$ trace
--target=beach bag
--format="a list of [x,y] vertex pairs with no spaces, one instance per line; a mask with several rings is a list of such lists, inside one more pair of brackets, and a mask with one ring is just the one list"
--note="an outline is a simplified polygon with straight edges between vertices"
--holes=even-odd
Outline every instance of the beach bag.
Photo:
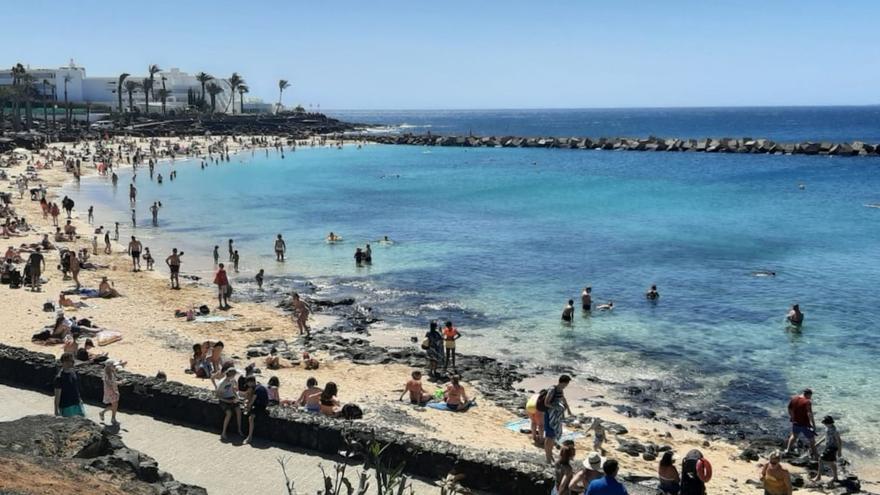
[[51,302],[45,302],[43,305],[43,311],[46,312],[53,312],[55,311],[55,307],[53,303]]
[[84,319],[79,319],[77,323],[80,327],[81,326],[92,328],[93,326],[91,321],[87,318],[82,318]]
[[229,297],[232,295],[233,291],[231,284],[227,284],[226,289],[225,297]]
[[203,315],[208,315],[210,312],[210,310],[208,306],[206,305],[201,305],[199,308],[199,312]]
[[9,289],[17,289],[21,287],[22,280],[22,276],[18,270],[13,270],[9,272]]
[[349,420],[354,420],[363,418],[363,412],[360,407],[355,404],[345,404],[342,408],[339,414],[341,418]]
[[536,408],[539,412],[546,412],[548,409],[546,405],[546,398],[548,393],[553,387],[549,389],[544,389],[539,392],[537,401]]
[[428,338],[426,337],[421,343],[421,348],[424,350],[428,350],[430,346],[430,342]]

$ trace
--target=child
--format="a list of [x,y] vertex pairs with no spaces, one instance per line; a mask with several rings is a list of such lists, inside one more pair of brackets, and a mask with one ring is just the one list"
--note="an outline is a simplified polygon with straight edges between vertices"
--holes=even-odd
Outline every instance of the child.
[[842,443],[839,432],[837,430],[834,420],[832,416],[827,416],[821,421],[826,428],[825,448],[819,459],[818,469],[816,475],[812,480],[819,483],[823,469],[823,465],[830,464],[833,480],[835,482],[839,482],[837,466],[837,462],[842,450]]
[[269,405],[277,405],[281,404],[279,386],[280,388],[280,381],[276,376],[272,376],[268,381],[268,385],[267,389],[268,395]]
[[146,264],[148,272],[153,270],[154,259],[151,254],[150,251],[149,247],[145,247],[144,250],[142,257]]
[[593,430],[594,434],[593,445],[593,450],[599,452],[603,455],[606,454],[602,446],[606,439],[606,434],[605,429],[602,423],[599,418],[593,418],[592,424],[588,427],[586,431]]
[[78,376],[74,368],[74,355],[69,353],[65,353],[61,356],[60,361],[62,368],[56,376],[54,380],[54,391],[55,395],[54,404],[54,411],[56,416],[70,417],[77,416],[85,416],[79,389],[79,383]]
[[258,289],[262,291],[264,275],[264,270],[260,269],[255,278],[258,285]]
[[118,377],[116,368],[113,362],[107,361],[104,366],[103,381],[103,402],[106,406],[99,414],[101,421],[103,422],[108,408],[111,412],[111,425],[119,425],[116,419],[116,415],[118,408],[119,395],[118,386]]
[[429,401],[431,397],[425,390],[421,381],[422,375],[420,371],[413,371],[411,375],[411,380],[407,381],[403,391],[399,398],[402,402],[404,396],[409,392],[410,399],[410,403],[416,405],[423,405]]

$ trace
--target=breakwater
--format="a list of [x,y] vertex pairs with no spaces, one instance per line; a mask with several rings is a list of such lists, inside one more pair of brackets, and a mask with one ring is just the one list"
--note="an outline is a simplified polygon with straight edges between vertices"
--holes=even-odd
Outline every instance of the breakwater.
[[857,141],[846,143],[827,142],[829,141],[789,143],[777,142],[769,139],[733,138],[682,139],[651,137],[644,138],[608,137],[597,138],[581,137],[449,136],[440,136],[429,134],[416,134],[386,135],[362,135],[368,141],[384,144],[431,146],[464,147],[525,148],[546,148],[567,149],[686,152],[797,155],[866,156],[880,156],[880,144],[873,144]]

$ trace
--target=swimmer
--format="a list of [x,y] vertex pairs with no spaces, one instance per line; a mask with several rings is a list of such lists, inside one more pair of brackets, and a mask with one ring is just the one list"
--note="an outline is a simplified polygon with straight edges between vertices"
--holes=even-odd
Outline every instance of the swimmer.
[[561,316],[561,320],[566,323],[571,323],[573,319],[574,309],[574,300],[570,299],[567,304],[564,308]]
[[601,304],[596,306],[596,309],[600,311],[609,311],[613,310],[614,306],[614,305],[613,301],[609,301],[609,302],[605,304]]
[[263,289],[264,271],[264,269],[260,269],[258,273],[256,274],[255,278],[258,285],[258,289],[261,290]]
[[394,241],[390,239],[389,238],[386,234],[383,238],[377,241],[378,242],[381,244],[387,245],[394,244]]
[[652,285],[649,290],[645,293],[647,299],[650,301],[655,301],[659,299],[660,295],[658,291],[657,292],[657,287],[656,285]]
[[342,237],[338,235],[331,231],[326,238],[326,242],[333,243],[342,241]]
[[775,277],[777,273],[773,271],[759,270],[757,271],[752,272],[752,276],[757,277]]

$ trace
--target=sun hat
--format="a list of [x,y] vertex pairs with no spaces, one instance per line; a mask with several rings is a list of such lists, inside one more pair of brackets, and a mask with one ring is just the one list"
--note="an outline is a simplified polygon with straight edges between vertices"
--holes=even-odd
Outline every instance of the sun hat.
[[590,469],[597,471],[601,471],[603,460],[600,454],[596,452],[590,452],[587,456],[583,462],[584,467]]

